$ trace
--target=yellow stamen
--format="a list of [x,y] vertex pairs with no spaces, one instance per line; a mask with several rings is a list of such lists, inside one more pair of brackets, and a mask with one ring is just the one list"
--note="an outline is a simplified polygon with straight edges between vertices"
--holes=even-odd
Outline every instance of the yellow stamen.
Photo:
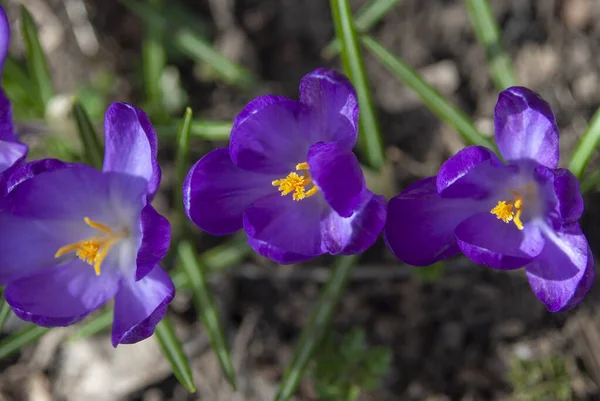
[[119,233],[115,233],[107,226],[85,217],[84,222],[89,226],[100,231],[100,234],[71,244],[66,245],[58,249],[54,256],[58,258],[64,255],[75,251],[76,256],[83,261],[93,266],[96,274],[100,276],[102,263],[113,245],[125,236],[125,232]]
[[[318,188],[314,184],[308,173],[309,168],[308,163],[304,162],[296,165],[296,171],[301,171],[305,170],[307,172],[300,175],[295,172],[289,173],[287,177],[272,181],[272,185],[277,187],[282,196],[288,195],[289,193],[294,192],[292,198],[297,201],[307,198],[318,192]],[[310,185],[314,186],[308,190],[305,188]]]
[[515,191],[511,191],[514,197],[514,201],[499,201],[496,206],[489,212],[494,215],[499,219],[506,223],[508,223],[512,221],[519,230],[523,230],[524,226],[520,218],[521,216],[523,205],[523,198],[521,194]]

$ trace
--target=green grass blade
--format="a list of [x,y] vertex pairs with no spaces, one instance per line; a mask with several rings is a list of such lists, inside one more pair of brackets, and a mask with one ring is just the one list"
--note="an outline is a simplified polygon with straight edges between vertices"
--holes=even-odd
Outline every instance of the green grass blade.
[[189,278],[194,302],[208,336],[213,349],[216,353],[218,361],[225,376],[234,388],[236,388],[236,378],[224,333],[221,325],[217,308],[206,280],[206,269],[197,258],[191,243],[183,241],[179,244],[178,251],[179,260],[182,266]]
[[31,15],[25,7],[21,5],[21,18],[22,32],[26,47],[26,58],[30,76],[35,82],[37,86],[39,95],[42,103],[46,105],[53,96],[54,92],[52,81],[46,58],[40,43],[37,28]]
[[355,87],[360,107],[360,118],[361,148],[369,166],[375,169],[382,167],[385,162],[381,135],[374,109],[361,53],[353,22],[348,0],[332,0],[330,1],[336,36],[340,40],[341,48],[341,59],[343,68]]
[[13,113],[17,118],[24,119],[42,119],[44,116],[44,105],[39,97],[37,87],[28,76],[28,72],[18,63],[12,57],[8,56],[5,62],[2,78],[2,87],[11,101],[13,106]]
[[583,195],[587,194],[589,192],[594,189],[594,188],[600,184],[600,170],[597,170],[587,176],[581,181],[580,186],[580,190]]
[[465,142],[470,145],[481,145],[491,149],[495,149],[493,142],[478,132],[473,123],[467,115],[455,107],[450,103],[440,94],[420,77],[418,73],[411,68],[403,61],[390,52],[374,39],[364,34],[360,39],[367,49],[400,81],[404,83],[408,86],[420,97],[423,102],[430,110],[435,115],[458,132]]
[[[401,0],[371,0],[363,5],[357,12],[354,20],[354,24],[357,31],[364,33],[368,32],[373,27],[392,9],[399,4]],[[339,40],[335,38],[327,45],[323,51],[323,57],[329,59],[339,54],[341,48]]]
[[321,342],[329,327],[331,322],[333,313],[344,291],[348,279],[353,269],[358,256],[354,255],[338,257],[327,282],[320,295],[319,301],[312,311],[308,323],[302,333],[297,345],[290,365],[286,370],[274,401],[287,401],[291,399],[317,347]]
[[188,169],[189,139],[190,141],[190,129],[192,117],[192,110],[188,107],[183,118],[177,139],[177,151],[175,159],[176,179],[175,199],[174,201],[175,207],[178,211],[179,216],[184,216],[182,188]]
[[107,329],[112,325],[113,319],[113,313],[112,309],[108,309],[101,312],[97,315],[90,319],[88,319],[80,326],[76,332],[69,337],[68,341],[75,341],[87,338],[99,333]]
[[[190,127],[190,135],[193,137],[206,140],[225,141],[229,140],[232,124],[230,121],[218,121],[196,120],[192,120]],[[166,137],[172,137],[178,133],[178,127],[172,126],[159,126],[156,127],[158,135]]]
[[574,175],[580,179],[583,177],[586,168],[590,160],[592,155],[596,150],[600,144],[600,107],[595,113],[587,129],[580,139],[571,156],[569,163],[569,169]]
[[16,332],[11,334],[0,342],[0,360],[19,351],[24,346],[36,341],[50,330],[49,328],[42,327],[31,324]]
[[78,99],[74,99],[72,109],[73,117],[76,123],[78,133],[84,147],[84,153],[86,162],[94,167],[98,169],[102,169],[103,161],[103,148],[89,116],[82,103]]
[[[155,29],[153,24],[146,22],[145,31],[145,38],[142,47],[142,60],[145,89],[147,101],[159,110],[163,110],[162,106],[162,96],[160,84],[162,73],[166,63],[166,53],[163,44],[163,31],[159,29]],[[162,13],[164,6],[163,0],[147,0],[148,6],[158,13]]]
[[233,62],[219,52],[202,36],[198,34],[193,27],[185,26],[172,26],[165,17],[159,14],[145,3],[135,0],[120,0],[124,5],[148,24],[155,28],[166,32],[165,36],[170,38],[175,47],[184,54],[197,62],[204,63],[210,67],[213,72],[225,82],[239,87],[243,89],[250,89],[256,86],[258,79],[248,70],[242,66]]
[[0,298],[1,303],[0,310],[0,332],[1,334],[4,325],[11,311],[10,305],[1,297]]
[[501,36],[499,28],[495,20],[488,0],[467,0],[467,8],[469,16],[479,42],[485,49],[491,77],[497,90],[501,91],[509,87],[517,85],[517,81],[515,76],[510,57],[503,49],[501,41]]
[[155,334],[163,353],[169,362],[174,375],[187,391],[191,393],[195,393],[196,389],[188,359],[185,355],[181,344],[178,339],[168,318],[166,316],[156,325]]

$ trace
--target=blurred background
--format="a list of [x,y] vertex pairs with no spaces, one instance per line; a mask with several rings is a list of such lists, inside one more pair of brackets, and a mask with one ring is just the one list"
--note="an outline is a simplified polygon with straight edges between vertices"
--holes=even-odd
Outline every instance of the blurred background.
[[[215,147],[226,146],[230,122],[250,99],[266,93],[297,98],[300,77],[321,65],[340,69],[335,50],[327,46],[335,34],[328,0],[2,0],[12,23],[11,60],[3,84],[12,99],[21,137],[32,146],[31,158],[52,156],[75,161],[82,150],[70,114],[74,96],[81,101],[101,134],[104,110],[112,101],[127,101],[147,110],[159,134],[163,184],[154,204],[163,213],[173,217],[178,206],[173,199],[178,189],[174,159],[177,127],[187,105],[193,110],[190,164]],[[597,284],[576,310],[551,315],[533,295],[522,271],[496,272],[458,258],[424,269],[411,268],[396,261],[380,239],[360,260],[335,313],[331,331],[318,358],[310,366],[295,395],[295,401],[346,399],[336,395],[337,380],[360,381],[361,401],[600,400],[600,291]],[[210,277],[238,381],[238,393],[225,381],[188,291],[180,290],[171,306],[171,319],[188,355],[198,391],[190,395],[176,380],[154,339],[112,350],[107,330],[79,336],[78,327],[51,330],[37,341],[0,360],[0,400],[5,401],[186,401],[271,401],[334,259],[323,257],[302,265],[278,266],[246,250],[243,238],[215,238],[194,229],[191,237],[200,253],[228,243],[237,252]],[[490,2],[518,82],[540,93],[552,106],[561,129],[561,154],[569,155],[600,103],[600,0],[496,0]],[[480,132],[492,136],[492,115],[497,96],[487,65],[485,49],[478,43],[463,0],[397,0],[369,30],[373,37],[422,75],[423,79],[473,119]],[[431,113],[414,92],[391,75],[370,53],[364,51],[365,66],[388,160],[380,172],[367,175],[370,188],[389,197],[416,180],[436,174],[441,163],[464,146],[460,136]],[[38,27],[41,44],[48,58],[54,92],[44,111],[29,99],[27,88],[6,76],[15,77],[26,48],[21,34],[19,6],[26,5]],[[594,189],[588,193],[582,225],[595,254],[600,250],[600,195]],[[0,339],[23,327],[22,323],[11,317]],[[350,2],[356,12],[367,2],[356,0]],[[174,219],[175,230],[184,230],[185,223]],[[598,167],[597,155],[590,166]]]

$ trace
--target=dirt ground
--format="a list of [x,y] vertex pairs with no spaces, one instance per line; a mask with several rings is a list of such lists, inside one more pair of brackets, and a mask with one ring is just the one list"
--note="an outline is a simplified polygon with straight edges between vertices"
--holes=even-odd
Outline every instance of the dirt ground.
[[[381,240],[363,256],[335,315],[334,330],[341,333],[357,327],[365,329],[369,345],[389,346],[393,352],[393,364],[378,390],[362,394],[360,400],[394,401],[559,400],[560,386],[567,388],[568,399],[600,401],[600,290],[597,284],[576,310],[552,315],[534,297],[522,272],[495,272],[457,258],[447,265],[445,276],[436,282],[424,281],[394,259]],[[233,393],[223,378],[186,293],[179,294],[173,304],[174,317],[192,363],[199,393],[190,396],[174,379],[153,340],[112,350],[107,333],[82,341],[62,342],[72,329],[54,330],[35,345],[25,348],[19,355],[0,361],[0,391],[8,400],[128,401],[263,401],[271,399],[328,271],[329,257],[302,266],[278,267],[254,256],[213,280],[239,381],[239,393]],[[324,65],[337,67],[337,60],[325,61],[320,52],[333,36],[328,0],[177,0],[194,12],[223,53],[254,71],[264,84],[253,93],[245,93],[224,84],[204,81],[198,67],[181,56],[170,59],[178,69],[196,116],[211,119],[231,119],[254,96],[270,92],[296,98],[299,79],[313,68]],[[494,13],[502,28],[504,45],[513,60],[519,83],[538,91],[553,107],[561,132],[562,166],[600,103],[600,0],[493,0]],[[497,95],[486,68],[484,51],[477,43],[462,0],[403,0],[371,31],[375,38],[419,71],[435,87],[472,117],[481,131],[492,134],[492,114]],[[58,90],[67,94],[81,82],[89,82],[97,69],[109,69],[117,78],[112,99],[135,102],[141,97],[140,55],[143,23],[115,0],[85,0],[89,22],[100,47],[90,56],[75,39],[73,22],[67,17],[65,5],[79,0],[22,0],[46,30],[51,63]],[[435,174],[441,163],[462,147],[457,135],[433,116],[409,89],[396,81],[376,60],[366,53],[366,65],[390,163],[386,174],[399,189],[420,178]],[[600,193],[594,191],[588,196],[582,224],[596,256],[600,250]],[[301,383],[295,401],[317,399],[309,377]],[[167,180],[173,169],[167,151],[162,162]],[[9,14],[17,18],[16,1],[8,0]],[[205,234],[201,240],[207,247],[218,242]],[[561,368],[547,370],[548,360]],[[356,10],[364,1],[352,1]]]

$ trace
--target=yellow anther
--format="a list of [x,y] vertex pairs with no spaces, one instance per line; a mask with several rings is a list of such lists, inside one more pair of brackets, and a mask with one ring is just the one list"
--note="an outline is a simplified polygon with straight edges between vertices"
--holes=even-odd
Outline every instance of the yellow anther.
[[523,230],[524,227],[522,222],[520,219],[522,211],[523,205],[523,199],[522,195],[515,191],[511,191],[514,197],[514,201],[499,201],[496,206],[489,212],[494,215],[499,219],[506,223],[508,223],[512,221],[519,230]]
[[[313,195],[318,192],[318,188],[314,184],[308,173],[309,168],[308,163],[304,162],[296,165],[296,171],[302,171],[302,176],[295,172],[289,173],[287,177],[272,181],[272,185],[277,187],[283,197],[293,192],[292,198],[296,201],[304,199]],[[305,188],[310,185],[314,186],[307,190]]]
[[100,275],[101,271],[101,266],[111,247],[126,235],[126,232],[115,233],[107,226],[85,217],[84,222],[91,227],[100,231],[99,235],[94,236],[71,244],[66,245],[57,250],[54,256],[57,258],[74,251],[76,256],[83,261],[94,267],[96,275]]

